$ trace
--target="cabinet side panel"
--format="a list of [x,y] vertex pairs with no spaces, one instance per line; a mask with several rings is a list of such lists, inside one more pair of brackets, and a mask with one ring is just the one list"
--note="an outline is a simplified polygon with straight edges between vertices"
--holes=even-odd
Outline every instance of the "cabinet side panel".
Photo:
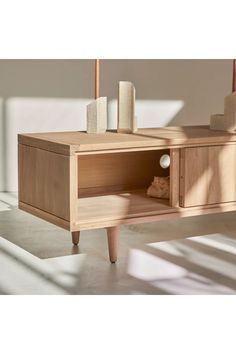
[[70,161],[68,156],[61,155],[32,147],[19,144],[18,147],[19,185],[19,201],[27,204],[68,221],[70,220],[70,170],[69,172]]
[[174,207],[178,207],[179,205],[179,196],[180,192],[179,188],[180,180],[180,149],[171,149],[170,152],[171,163],[170,164],[170,205]]
[[183,149],[180,149],[180,172],[179,189],[179,203],[180,207],[184,207],[184,184],[185,166],[185,148],[181,148]]
[[216,146],[193,148],[185,148],[184,165],[184,177],[183,206],[186,207],[201,205],[215,204],[219,203],[232,202],[236,200],[236,145],[224,145],[220,146]]

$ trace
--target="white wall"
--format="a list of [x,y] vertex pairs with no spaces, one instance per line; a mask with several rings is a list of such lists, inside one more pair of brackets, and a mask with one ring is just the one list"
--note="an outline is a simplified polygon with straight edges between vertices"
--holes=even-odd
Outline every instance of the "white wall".
[[[94,62],[90,60],[0,60],[0,190],[17,191],[17,134],[23,132],[78,130],[86,129],[86,105],[93,97],[93,76]],[[137,96],[136,110],[139,127],[178,125],[209,124],[210,113],[223,113],[223,97],[230,92],[232,76],[232,60],[101,60],[101,94],[109,97],[109,128],[116,128],[116,106],[117,86],[118,80],[130,80],[135,84]]]

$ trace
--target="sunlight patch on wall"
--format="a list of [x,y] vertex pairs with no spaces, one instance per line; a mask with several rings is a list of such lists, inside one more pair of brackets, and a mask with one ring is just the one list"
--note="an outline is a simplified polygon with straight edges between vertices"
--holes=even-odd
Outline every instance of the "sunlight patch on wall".
[[83,130],[86,128],[86,105],[92,100],[86,99],[71,99],[37,98],[11,98],[6,101],[7,131],[33,132],[57,131]]
[[[4,132],[6,141],[5,152],[5,166],[0,167],[5,169],[5,185],[1,186],[0,190],[13,191],[17,191],[17,134],[22,133],[58,131],[86,130],[86,106],[92,101],[89,98],[79,99],[34,98],[13,97],[6,100],[5,105],[5,127]],[[168,125],[178,112],[182,109],[184,102],[180,100],[136,100],[136,112],[138,119],[138,127],[155,127]],[[117,129],[117,100],[111,100],[108,104],[108,129]]]
[[91,101],[88,99],[58,99],[36,98],[9,98],[5,104],[6,108],[5,109],[5,134],[6,144],[5,148],[6,152],[6,168],[5,189],[7,191],[17,191],[17,134],[22,133],[44,132],[82,130],[86,130],[86,105]]
[[[170,124],[171,122],[182,109],[184,106],[184,101],[180,100],[136,100],[135,115],[137,116],[138,128],[162,127]],[[109,104],[109,129],[116,129],[117,104],[117,100],[112,100]]]

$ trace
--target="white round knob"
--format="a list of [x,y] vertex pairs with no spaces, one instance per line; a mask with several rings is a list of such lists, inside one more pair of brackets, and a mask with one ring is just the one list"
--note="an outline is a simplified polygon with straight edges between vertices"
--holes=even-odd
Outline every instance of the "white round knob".
[[160,166],[165,169],[166,167],[167,169],[170,165],[170,156],[167,154],[165,154],[161,156],[160,161]]

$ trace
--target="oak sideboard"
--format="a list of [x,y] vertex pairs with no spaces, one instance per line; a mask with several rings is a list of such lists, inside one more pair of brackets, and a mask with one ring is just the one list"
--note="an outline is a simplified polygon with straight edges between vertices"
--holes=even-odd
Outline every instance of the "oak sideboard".
[[[139,129],[135,134],[122,134],[115,131],[109,131],[103,134],[88,134],[84,132],[58,132],[27,134],[18,134],[19,192],[19,208],[71,232],[74,245],[79,243],[80,230],[105,228],[107,232],[110,261],[116,263],[119,232],[119,226],[123,224],[142,223],[160,220],[236,210],[236,135],[227,132],[210,130],[208,126],[188,126],[184,127],[174,127]],[[170,176],[170,196],[168,200],[148,197],[146,191],[155,176]],[[170,168],[162,169],[158,161],[163,154],[170,154]]]

